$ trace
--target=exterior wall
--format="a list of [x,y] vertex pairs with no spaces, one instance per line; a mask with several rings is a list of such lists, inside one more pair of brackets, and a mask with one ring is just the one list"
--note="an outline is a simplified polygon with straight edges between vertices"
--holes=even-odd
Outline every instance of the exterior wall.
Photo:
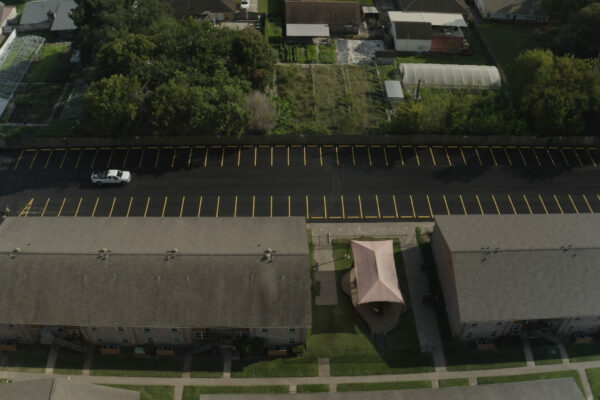
[[359,26],[357,25],[331,25],[330,23],[329,27],[330,35],[337,34],[358,34],[359,30]]
[[44,22],[35,24],[31,24],[19,25],[17,29],[20,32],[41,31],[50,29],[51,25],[50,21],[46,21]]
[[250,336],[260,337],[266,339],[268,345],[292,345],[305,343],[306,339],[306,328],[297,327],[295,328],[254,328],[250,329]]
[[596,332],[600,326],[600,316],[596,317],[574,317],[566,319],[560,327],[558,327],[558,334],[562,335],[566,335],[574,333],[586,333],[591,334]]
[[395,50],[399,51],[412,52],[428,52],[430,51],[432,40],[423,40],[401,39],[394,39],[394,44]]
[[485,339],[494,340],[501,336],[503,336],[511,333],[519,333],[521,325],[517,323],[516,325],[519,329],[513,328],[513,321],[490,321],[492,322],[476,323],[466,323],[462,325],[461,333],[456,339],[463,341],[471,341],[481,339]]
[[444,303],[448,317],[450,327],[453,337],[460,337],[463,326],[461,323],[458,308],[458,302],[456,294],[456,285],[454,279],[454,268],[452,255],[441,232],[436,224],[434,228],[431,243],[438,276],[443,291]]

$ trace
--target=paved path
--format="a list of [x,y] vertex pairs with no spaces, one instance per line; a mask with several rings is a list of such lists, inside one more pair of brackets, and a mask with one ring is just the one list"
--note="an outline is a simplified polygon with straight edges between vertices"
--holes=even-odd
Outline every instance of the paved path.
[[45,374],[53,374],[56,362],[57,356],[58,354],[55,346],[51,346],[50,349],[47,361],[46,369],[45,370]]
[[327,377],[331,376],[330,371],[330,361],[329,357],[323,357],[318,359],[318,372],[320,377]]
[[319,288],[319,293],[315,298],[315,305],[337,305],[338,301],[337,296],[337,285],[335,271],[335,264],[332,246],[328,240],[322,240],[318,237],[313,239],[315,264],[317,269],[314,276]]

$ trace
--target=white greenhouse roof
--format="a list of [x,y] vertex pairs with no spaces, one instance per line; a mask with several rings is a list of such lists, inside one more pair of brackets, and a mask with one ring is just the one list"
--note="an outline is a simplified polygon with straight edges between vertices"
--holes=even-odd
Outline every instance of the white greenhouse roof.
[[433,26],[445,26],[466,27],[468,26],[462,15],[457,13],[440,13],[418,12],[389,11],[388,13],[391,22],[424,22],[429,23]]
[[494,89],[501,88],[502,84],[500,75],[498,69],[494,66],[466,65],[442,64],[406,63],[402,63],[399,67],[402,78],[402,82],[405,87],[416,86],[420,80],[422,86],[429,87],[450,88],[469,88]]
[[386,80],[384,83],[386,91],[386,95],[388,99],[404,99],[404,94],[402,89],[402,85],[400,81],[393,80]]
[[291,37],[330,37],[329,27],[327,24],[286,24],[286,36]]

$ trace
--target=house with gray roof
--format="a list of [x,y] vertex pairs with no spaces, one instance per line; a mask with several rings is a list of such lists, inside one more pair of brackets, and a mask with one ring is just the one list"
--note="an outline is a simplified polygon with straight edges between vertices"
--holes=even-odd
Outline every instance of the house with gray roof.
[[38,1],[30,1],[25,4],[18,29],[26,32],[33,31],[38,31],[49,30],[55,32],[68,32],[76,30],[76,26],[70,16],[71,11],[77,6],[74,0],[42,0]]
[[574,379],[570,378],[510,383],[427,389],[397,390],[353,392],[319,393],[281,394],[211,395],[202,395],[202,400],[464,400],[468,399],[481,400],[583,400],[584,398]]
[[13,218],[6,219],[0,226],[0,340],[14,340],[25,343],[79,340],[95,344],[141,345],[146,344],[186,345],[209,338],[256,336],[264,338],[268,344],[291,345],[305,342],[307,328],[311,325],[309,257],[304,218],[63,218]]
[[136,391],[85,383],[79,383],[69,379],[63,378],[46,378],[36,379],[17,381],[2,384],[0,391],[0,400],[77,400],[81,399],[90,400],[139,400],[141,394]]
[[547,215],[467,215],[437,216],[432,238],[432,246],[452,335],[459,340],[493,339],[505,335],[525,333],[548,338],[578,333],[589,334],[596,332],[600,323],[600,287],[597,283],[600,278],[600,238],[597,233],[600,225],[600,215],[568,214],[551,214]]
[[548,13],[543,9],[543,0],[475,0],[476,7],[483,18],[496,20],[515,21],[538,22],[547,22],[549,17]]

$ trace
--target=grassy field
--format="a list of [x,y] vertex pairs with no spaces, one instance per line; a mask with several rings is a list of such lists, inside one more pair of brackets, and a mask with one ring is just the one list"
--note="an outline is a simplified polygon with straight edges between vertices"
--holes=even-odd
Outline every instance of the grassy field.
[[318,376],[318,366],[316,357],[312,356],[298,357],[280,358],[249,363],[245,364],[234,360],[232,367],[232,377],[237,378],[264,377],[293,377]]
[[193,378],[217,378],[222,377],[223,373],[223,360],[221,356],[215,356],[211,357],[205,356],[195,356],[192,360],[190,375]]
[[181,377],[183,372],[183,357],[178,356],[174,357],[159,357],[155,356],[149,357],[138,357],[133,354],[133,348],[121,348],[121,354],[114,356],[101,355],[98,350],[94,356],[91,369],[91,375],[116,376],[151,377]]
[[288,393],[290,388],[286,385],[272,385],[268,386],[263,386],[188,386],[184,387],[183,396],[183,400],[197,400],[203,394],[244,394],[257,393],[261,394],[268,393]]
[[432,383],[428,380],[423,380],[419,381],[391,382],[363,383],[355,383],[337,384],[337,392],[364,391],[393,390],[412,389],[421,389],[432,388]]
[[281,15],[283,12],[283,4],[284,0],[258,0],[258,13],[264,13],[270,15]]
[[600,343],[595,342],[590,344],[581,344],[577,345],[571,344],[567,344],[565,345],[569,358],[571,362],[578,362],[600,360]]
[[595,399],[599,399],[600,397],[600,368],[595,368],[593,369],[586,369],[586,374],[592,390],[594,400]]
[[70,61],[70,55],[71,49],[70,45],[51,43],[47,43],[43,45],[35,59],[32,63],[22,81],[29,83],[40,82],[63,82],[67,80],[72,68]]
[[466,378],[457,378],[453,379],[443,379],[439,380],[439,388],[446,387],[468,386],[469,386],[469,380]]
[[45,369],[48,357],[48,348],[40,345],[32,345],[20,349],[14,352],[3,352],[3,366],[0,367],[0,370],[5,370],[21,372],[38,373],[43,373]]
[[13,97],[2,116],[1,122],[28,123],[46,123],[52,115],[54,105],[60,98],[64,85],[60,83],[50,83],[37,85],[25,84],[21,84],[14,93]]
[[133,390],[141,393],[140,400],[172,400],[174,396],[174,386],[160,386],[138,385],[104,385],[107,386],[114,387],[124,389]]
[[325,392],[329,392],[330,390],[329,385],[325,384],[305,384],[303,385],[297,385],[297,393],[306,393]]
[[61,349],[58,353],[54,370],[54,374],[77,375],[81,375],[85,358],[85,354],[73,352],[66,350]]
[[584,393],[583,385],[581,380],[577,371],[570,370],[568,371],[559,371],[544,373],[527,374],[506,376],[486,377],[482,377],[478,378],[478,384],[493,384],[502,383],[519,382],[550,379],[567,378],[574,378],[582,393]]
[[[356,312],[349,297],[342,292],[339,282],[353,261],[345,258],[348,241],[334,241],[333,246],[336,274],[338,285],[338,304],[334,306],[316,306],[313,299],[312,328],[307,345],[309,354],[319,357],[329,357],[332,376],[429,372],[433,370],[433,363],[430,353],[420,353],[418,339],[414,319],[410,310],[401,316],[399,325],[386,336],[385,351],[377,352],[368,328]],[[395,243],[395,257],[399,282],[404,295],[408,298],[408,292],[399,244]]]

